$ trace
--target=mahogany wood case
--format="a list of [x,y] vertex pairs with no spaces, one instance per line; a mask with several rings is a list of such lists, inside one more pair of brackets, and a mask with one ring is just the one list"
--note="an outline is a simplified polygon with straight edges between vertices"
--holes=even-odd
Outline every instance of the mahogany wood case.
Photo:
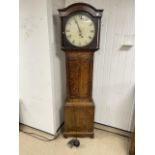
[[[94,136],[94,129],[93,125],[94,121],[94,112],[95,108],[92,97],[92,91],[93,63],[93,59],[94,53],[98,48],[99,50],[100,27],[100,22],[103,10],[98,10],[91,6],[85,3],[75,3],[63,9],[59,9],[59,13],[61,18],[61,26],[62,50],[65,51],[66,63],[67,85],[67,95],[65,104],[64,109],[64,137],[89,137],[93,138]],[[64,34],[65,24],[69,17],[77,12],[81,12],[85,14],[89,15],[94,22],[95,23],[96,31],[95,36],[92,42],[88,45],[84,47],[76,47],[70,44],[67,40]]]

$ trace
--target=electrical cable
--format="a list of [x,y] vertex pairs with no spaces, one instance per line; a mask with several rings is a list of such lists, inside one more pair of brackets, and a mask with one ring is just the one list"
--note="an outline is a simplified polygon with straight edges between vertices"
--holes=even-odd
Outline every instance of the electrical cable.
[[35,138],[42,141],[49,142],[54,140],[57,139],[61,132],[61,130],[60,128],[54,136],[53,134],[53,138],[49,138],[42,136],[42,135],[31,132],[24,131],[20,129],[20,133],[21,132]]

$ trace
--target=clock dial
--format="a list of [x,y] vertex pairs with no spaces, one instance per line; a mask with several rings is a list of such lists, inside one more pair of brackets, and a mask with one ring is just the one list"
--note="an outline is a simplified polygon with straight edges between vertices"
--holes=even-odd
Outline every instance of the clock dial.
[[95,26],[93,22],[88,16],[81,14],[77,14],[72,16],[68,19],[68,20],[66,24],[65,30],[65,34],[68,41],[73,45],[79,47],[83,47],[91,43],[94,38],[95,34]]

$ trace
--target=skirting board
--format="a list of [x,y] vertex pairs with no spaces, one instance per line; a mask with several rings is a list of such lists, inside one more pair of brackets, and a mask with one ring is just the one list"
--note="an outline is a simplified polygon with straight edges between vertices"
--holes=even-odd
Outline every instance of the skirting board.
[[[94,124],[94,128],[95,128],[109,132],[116,134],[123,135],[121,136],[131,137],[131,132],[126,131],[119,129],[108,126],[101,124],[95,122]],[[31,127],[20,123],[20,129],[21,129],[28,132],[29,131],[40,134],[45,134],[43,135],[48,137],[46,138],[51,138],[51,136],[55,136],[49,133],[47,133],[45,132]],[[63,128],[63,124],[64,124],[63,122],[59,129],[62,128]]]
[[112,127],[102,124],[94,122],[94,128],[95,128],[109,132],[116,134],[118,134],[122,136],[131,137],[131,132],[126,131]]

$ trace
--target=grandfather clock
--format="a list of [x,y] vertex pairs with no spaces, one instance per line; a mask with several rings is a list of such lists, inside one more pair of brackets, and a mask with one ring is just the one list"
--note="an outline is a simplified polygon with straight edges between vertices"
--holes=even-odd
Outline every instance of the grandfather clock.
[[65,52],[66,60],[67,88],[67,96],[66,101],[64,107],[64,137],[94,137],[93,125],[94,119],[94,105],[92,97],[92,82],[93,64],[93,60],[94,52],[99,49],[100,32],[100,28],[101,18],[103,10],[97,10],[92,6],[88,4],[84,3],[76,3],[62,9],[59,9],[59,13],[61,20],[61,42],[62,50]]

